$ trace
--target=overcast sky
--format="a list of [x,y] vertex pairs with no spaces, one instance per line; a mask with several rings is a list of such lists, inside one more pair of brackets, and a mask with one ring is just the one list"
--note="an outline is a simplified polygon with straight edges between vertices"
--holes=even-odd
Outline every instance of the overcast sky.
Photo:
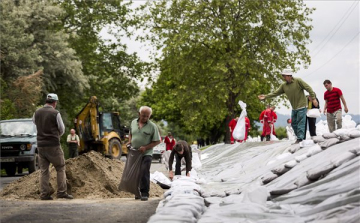
[[[326,79],[332,80],[333,86],[341,89],[348,106],[349,114],[360,114],[360,94],[359,89],[360,83],[359,74],[360,70],[359,66],[360,60],[359,54],[360,48],[360,23],[360,5],[358,1],[305,1],[306,6],[317,9],[311,14],[313,29],[310,34],[312,42],[308,47],[312,58],[312,62],[308,69],[303,68],[294,76],[301,78],[311,86],[319,98],[321,109],[324,105],[324,101],[323,97],[325,90],[322,82]],[[149,61],[149,55],[144,44],[128,39],[124,40],[129,48],[129,52],[136,51],[143,60]],[[291,110],[280,104],[277,108],[278,113],[289,115],[291,114]],[[141,4],[146,1],[134,0],[134,7]],[[101,34],[106,36],[105,31]]]

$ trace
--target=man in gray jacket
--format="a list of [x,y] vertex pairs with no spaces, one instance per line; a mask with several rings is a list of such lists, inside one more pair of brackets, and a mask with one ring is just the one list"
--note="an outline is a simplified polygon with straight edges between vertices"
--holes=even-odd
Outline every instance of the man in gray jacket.
[[57,172],[57,198],[73,199],[72,195],[67,194],[67,189],[65,169],[65,163],[64,154],[60,144],[60,137],[64,134],[65,130],[64,124],[60,114],[55,108],[58,102],[58,96],[52,93],[47,95],[46,103],[43,107],[36,110],[33,116],[33,122],[35,123],[37,130],[37,140],[39,159],[39,164],[41,172],[40,177],[40,200],[53,200],[49,184],[50,173],[49,168],[50,162],[54,166]]

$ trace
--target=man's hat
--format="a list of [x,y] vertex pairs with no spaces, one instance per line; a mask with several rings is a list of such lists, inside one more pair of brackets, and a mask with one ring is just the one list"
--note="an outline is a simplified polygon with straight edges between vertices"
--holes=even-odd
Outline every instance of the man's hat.
[[50,92],[47,96],[47,99],[51,99],[55,101],[58,101],[58,97],[57,94],[51,93]]
[[293,76],[293,71],[290,69],[284,69],[281,73],[281,75],[289,75]]

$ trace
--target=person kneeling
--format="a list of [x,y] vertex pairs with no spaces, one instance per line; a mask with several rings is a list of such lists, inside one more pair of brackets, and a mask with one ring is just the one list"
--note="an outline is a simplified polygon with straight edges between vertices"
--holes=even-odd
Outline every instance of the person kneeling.
[[174,156],[176,157],[175,174],[176,175],[181,175],[181,159],[185,157],[186,167],[186,176],[190,177],[190,172],[192,168],[192,152],[191,148],[187,142],[182,140],[180,140],[174,146],[169,158],[169,177],[172,181],[174,174],[172,170],[173,160],[174,162]]

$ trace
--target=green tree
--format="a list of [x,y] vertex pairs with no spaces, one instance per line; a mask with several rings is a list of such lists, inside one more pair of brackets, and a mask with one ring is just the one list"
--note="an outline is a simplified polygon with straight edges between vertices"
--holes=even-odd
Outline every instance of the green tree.
[[[88,87],[88,81],[81,71],[81,63],[75,55],[75,51],[69,47],[67,42],[69,35],[60,30],[54,28],[62,22],[59,19],[63,12],[61,8],[53,5],[53,1],[31,0],[16,1],[10,0],[4,0],[0,2],[0,13],[1,17],[0,32],[1,52],[0,50],[1,68],[1,78],[7,84],[8,88],[1,93],[2,101],[10,100],[14,102],[13,105],[16,110],[15,117],[29,117],[33,112],[36,105],[43,102],[41,94],[57,91],[60,95],[64,95],[72,88],[71,94],[78,94]],[[34,74],[42,71],[41,78],[28,79]]]
[[[142,80],[148,72],[148,64],[140,60],[136,53],[131,54],[126,52],[128,46],[123,43],[123,37],[132,35],[133,30],[133,26],[136,25],[136,19],[131,16],[132,11],[130,6],[132,2],[120,0],[87,1],[81,0],[55,0],[66,12],[62,18],[62,24],[59,28],[65,28],[66,32],[71,34],[69,39],[70,45],[76,51],[76,55],[81,59],[83,72],[89,80],[90,87],[85,92],[83,98],[78,98],[79,104],[84,105],[90,96],[95,95],[99,99],[104,110],[120,111],[123,115],[127,108],[126,101],[138,95],[139,91],[137,80]],[[105,39],[100,34],[106,30],[114,39]],[[78,110],[72,112],[71,116],[74,117]]]
[[230,134],[227,125],[234,116],[240,114],[237,102],[241,100],[248,104],[248,113],[250,120],[256,120],[264,105],[255,97],[262,92],[267,92],[277,87],[281,81],[280,70],[289,66],[293,68],[297,65],[310,63],[310,58],[306,46],[309,42],[309,32],[311,28],[309,16],[312,10],[306,7],[301,0],[286,1],[214,0],[163,0],[149,2],[143,7],[147,10],[144,16],[145,26],[151,31],[145,38],[151,41],[161,52],[158,65],[160,75],[152,90],[144,92],[144,100],[151,98],[149,102],[164,119],[178,123],[183,126],[189,132],[212,134],[214,140],[219,139],[226,130],[225,142],[229,142]]

